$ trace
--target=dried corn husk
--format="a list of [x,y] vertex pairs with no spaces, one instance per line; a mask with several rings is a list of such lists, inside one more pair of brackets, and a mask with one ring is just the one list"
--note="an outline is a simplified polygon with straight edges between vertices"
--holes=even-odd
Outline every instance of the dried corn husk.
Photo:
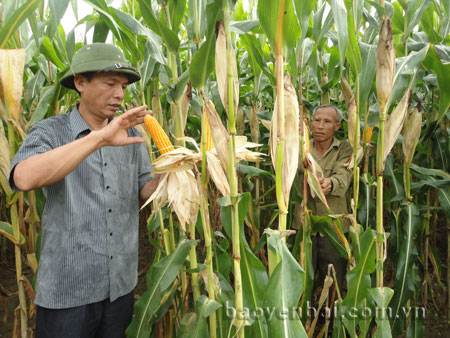
[[3,189],[7,194],[7,195],[11,193],[11,189],[9,185],[8,181],[10,169],[10,153],[8,140],[5,135],[5,131],[4,130],[2,121],[0,119],[0,180],[0,184]]
[[349,142],[354,150],[356,145],[359,146],[359,131],[358,134],[358,138],[355,145],[355,141],[355,128],[359,128],[359,124],[358,126],[356,126],[357,114],[356,107],[356,103],[354,97],[352,96],[348,102],[349,102],[347,107],[348,111],[348,136]]
[[[186,223],[196,223],[200,201],[200,197],[195,177],[192,170],[184,170],[186,171],[169,172],[162,174],[160,181],[156,190],[144,204],[141,209],[148,205],[151,201],[155,200],[161,207],[167,203],[176,214],[183,230],[186,231]],[[183,190],[179,188],[183,186]]]
[[257,110],[253,101],[250,108],[250,126],[252,141],[256,143],[258,143],[259,137],[259,125],[258,121]]
[[[285,139],[283,156],[282,187],[285,204],[289,201],[290,190],[298,168],[299,144],[299,134],[298,130],[299,122],[299,106],[296,91],[291,81],[291,77],[287,72],[284,77],[284,97],[285,119]],[[278,126],[277,97],[275,103],[275,107],[271,121],[270,138],[270,143],[272,162],[275,169],[276,166],[276,150],[278,142]]]
[[[221,20],[217,26],[217,34],[215,54],[216,75],[219,94],[224,107],[228,114],[228,85],[227,62],[227,49],[226,36],[224,24]],[[231,63],[233,78],[233,93],[234,111],[236,114],[238,105],[239,97],[239,86],[237,69],[235,52],[232,46],[228,46],[231,50]]]
[[393,36],[390,18],[385,17],[382,22],[377,50],[376,71],[376,83],[377,95],[381,112],[384,112],[388,101],[391,94],[395,69],[395,47],[393,41]]
[[0,98],[8,112],[8,118],[18,122],[21,109],[21,102],[23,87],[23,76],[25,60],[25,49],[0,49]]
[[150,151],[151,149],[151,138],[148,133],[145,127],[141,124],[135,126],[141,134],[143,138],[148,150]]
[[422,123],[422,114],[416,107],[412,112],[406,119],[404,123],[403,134],[403,140],[402,145],[404,156],[404,163],[411,163],[415,148],[417,144],[418,140],[420,136]]
[[207,113],[207,117],[210,125],[215,147],[216,150],[223,167],[227,169],[228,161],[228,145],[229,135],[220,118],[215,109],[214,105],[208,98],[202,90],[203,99],[205,103],[205,108]]
[[261,119],[261,121],[263,125],[266,129],[270,131],[271,127],[271,121],[263,119]]
[[408,89],[396,107],[391,114],[386,122],[385,136],[384,141],[384,148],[383,169],[386,158],[392,149],[402,129],[404,120],[407,112],[409,98],[410,94],[410,90]]
[[353,96],[353,95],[350,84],[349,83],[345,76],[342,73],[341,76],[341,83],[342,93],[344,97],[347,104],[348,106],[350,102]]

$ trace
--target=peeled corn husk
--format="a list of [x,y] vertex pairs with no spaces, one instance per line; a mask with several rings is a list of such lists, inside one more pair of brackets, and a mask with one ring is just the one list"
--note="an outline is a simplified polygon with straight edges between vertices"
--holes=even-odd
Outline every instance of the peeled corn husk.
[[406,119],[404,123],[403,134],[403,138],[402,145],[404,156],[404,163],[411,163],[416,145],[420,136],[422,124],[422,114],[416,107],[412,112]]
[[384,144],[384,148],[383,169],[386,158],[392,149],[402,129],[404,121],[407,111],[409,98],[410,94],[410,90],[408,88],[404,95],[398,104],[392,112],[386,122],[385,131]]
[[[227,56],[227,48],[225,28],[223,21],[220,21],[217,26],[217,34],[215,54],[215,59],[217,83],[219,94],[224,107],[228,114],[228,91]],[[233,92],[234,112],[237,113],[239,98],[239,85],[235,52],[232,46],[228,46],[231,48],[231,63],[233,78]]]
[[144,204],[141,208],[142,209],[154,200],[161,206],[162,206],[168,203],[170,207],[176,214],[183,230],[186,231],[186,223],[191,224],[196,224],[200,201],[200,197],[195,177],[192,170],[184,170],[186,171],[168,172],[162,174],[157,189]]
[[[284,99],[285,121],[285,139],[283,157],[282,182],[282,187],[285,204],[289,201],[290,190],[298,168],[299,144],[299,134],[298,130],[299,122],[299,106],[296,91],[292,84],[291,77],[287,72],[284,76]],[[275,107],[271,121],[270,138],[270,145],[272,161],[274,168],[276,167],[276,150],[278,142],[278,119],[277,102],[278,98],[275,99]]]
[[393,35],[390,18],[385,17],[382,22],[377,50],[376,71],[376,87],[378,100],[380,108],[380,112],[384,112],[390,96],[392,89],[395,70],[395,47],[393,41]]
[[23,89],[23,76],[25,60],[25,49],[0,49],[0,98],[8,112],[8,118],[18,122],[19,120],[19,115],[21,111],[21,101]]

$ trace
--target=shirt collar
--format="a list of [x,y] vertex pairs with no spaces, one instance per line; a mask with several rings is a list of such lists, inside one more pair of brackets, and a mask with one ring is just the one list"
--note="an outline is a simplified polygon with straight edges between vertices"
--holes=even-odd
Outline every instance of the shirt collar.
[[[322,158],[328,154],[331,150],[332,149],[336,147],[337,148],[339,148],[341,141],[339,140],[335,137],[333,137],[333,141],[329,148],[325,151],[321,158]],[[313,151],[316,158],[317,158],[317,154],[315,150],[314,146],[311,147],[311,152]],[[313,145],[314,139],[311,139],[311,145]]]
[[76,105],[73,109],[70,114],[70,123],[74,139],[75,138],[76,139],[82,132],[87,131],[85,130],[91,131],[91,129],[87,123],[85,121],[80,114],[78,109],[78,105]]

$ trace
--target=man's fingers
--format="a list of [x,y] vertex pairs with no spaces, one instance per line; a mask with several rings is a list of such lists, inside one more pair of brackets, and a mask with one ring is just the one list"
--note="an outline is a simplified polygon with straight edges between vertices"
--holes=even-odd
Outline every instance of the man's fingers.
[[143,138],[141,137],[128,137],[127,140],[127,144],[143,143],[145,142]]

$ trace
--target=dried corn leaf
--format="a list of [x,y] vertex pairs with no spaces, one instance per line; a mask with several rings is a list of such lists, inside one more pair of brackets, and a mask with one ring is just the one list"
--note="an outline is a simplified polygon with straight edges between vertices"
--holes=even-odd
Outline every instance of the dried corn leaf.
[[171,173],[165,173],[160,176],[160,179],[157,187],[153,193],[141,207],[140,210],[141,210],[154,200],[156,201],[159,206],[161,206],[165,205],[168,201],[167,188],[167,184],[168,178]]
[[354,97],[352,96],[349,101],[348,106],[347,104],[348,114],[348,136],[349,142],[354,150],[356,145],[360,146],[359,145],[360,140],[359,139],[359,130],[358,133],[358,137],[355,144],[355,133],[356,129],[354,128],[359,128],[359,124],[358,126],[356,126],[357,114],[356,107],[356,103]]
[[[363,157],[364,152],[363,148],[360,143],[358,146],[357,153],[357,155],[356,162],[358,166]],[[349,160],[345,165],[346,168],[350,170],[354,168],[354,164],[353,153],[352,155],[349,159]]]
[[263,119],[261,119],[261,121],[264,127],[268,130],[272,129],[271,128],[271,121]]
[[[227,62],[227,47],[225,29],[224,24],[221,20],[217,26],[217,34],[215,54],[215,59],[217,83],[219,94],[224,107],[228,114],[228,85]],[[238,105],[239,97],[239,86],[237,69],[235,52],[232,46],[228,46],[231,48],[231,64],[233,76],[233,93],[234,111],[236,115]]]
[[189,108],[190,103],[192,99],[192,86],[190,82],[191,81],[188,81],[185,89],[180,99],[178,104],[182,105],[181,106],[181,110],[183,119],[183,123],[182,130],[184,130],[186,124]]
[[25,49],[0,49],[0,97],[7,109],[9,113],[8,118],[18,121],[19,119],[19,114],[21,110],[21,101],[23,89],[23,76],[25,60]]
[[422,114],[416,107],[411,114],[407,117],[404,124],[403,133],[403,138],[402,145],[404,156],[404,163],[411,163],[415,148],[417,144],[418,140],[420,136],[422,123]]
[[404,120],[407,112],[409,98],[410,94],[409,87],[398,104],[392,112],[386,122],[385,131],[384,144],[384,148],[383,169],[386,158],[392,149],[402,129]]
[[[299,134],[298,130],[299,120],[299,106],[296,91],[291,81],[291,77],[287,72],[284,77],[284,88],[285,128],[285,139],[283,157],[282,182],[282,187],[285,203],[289,201],[290,190],[298,168],[299,144]],[[277,98],[275,101],[275,107],[271,121],[270,138],[270,142],[272,161],[274,168],[276,167],[276,150],[278,142],[278,125]]]
[[385,111],[387,103],[391,94],[395,69],[395,46],[393,42],[393,35],[390,18],[385,17],[382,22],[377,49],[376,72],[376,86],[378,101],[379,101],[380,111]]
[[208,119],[210,125],[215,147],[216,150],[223,167],[227,169],[228,161],[228,143],[229,137],[228,133],[215,109],[214,105],[208,98],[202,90],[202,94],[205,104],[205,108],[207,113]]

